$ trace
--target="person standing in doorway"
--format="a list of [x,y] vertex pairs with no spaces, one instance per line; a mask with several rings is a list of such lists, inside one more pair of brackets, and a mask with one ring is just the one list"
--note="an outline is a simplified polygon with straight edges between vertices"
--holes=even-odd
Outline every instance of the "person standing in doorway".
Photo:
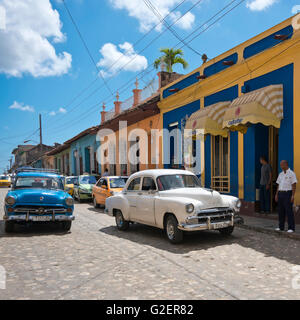
[[260,213],[266,213],[266,214],[270,213],[270,194],[272,179],[272,169],[265,156],[261,156],[260,158],[260,162],[262,166],[261,168],[260,189]]
[[277,181],[278,187],[275,198],[275,201],[278,202],[279,222],[279,228],[275,229],[278,231],[284,231],[286,215],[288,219],[288,231],[286,232],[293,233],[295,230],[295,223],[293,209],[294,198],[296,190],[297,179],[295,173],[289,168],[288,161],[282,160],[280,164],[282,171],[279,175]]
[[106,168],[103,175],[102,176],[104,177],[109,176],[109,173],[107,168]]

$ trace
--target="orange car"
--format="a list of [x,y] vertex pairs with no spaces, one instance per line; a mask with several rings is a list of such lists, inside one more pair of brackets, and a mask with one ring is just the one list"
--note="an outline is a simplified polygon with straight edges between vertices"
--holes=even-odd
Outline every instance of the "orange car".
[[105,177],[102,177],[96,184],[93,188],[92,190],[92,194],[94,206],[95,208],[99,208],[101,204],[104,207],[106,198],[107,198],[113,195],[118,192],[122,191],[128,178],[129,177],[119,176],[109,176]]

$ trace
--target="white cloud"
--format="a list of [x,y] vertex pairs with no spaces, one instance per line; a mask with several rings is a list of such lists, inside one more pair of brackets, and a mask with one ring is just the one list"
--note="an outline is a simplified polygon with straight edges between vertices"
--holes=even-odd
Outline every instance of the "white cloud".
[[[109,0],[113,7],[120,10],[123,9],[127,11],[130,16],[135,18],[139,20],[140,26],[140,32],[146,32],[159,23],[159,19],[146,5],[143,1],[139,0]],[[154,6],[159,12],[162,17],[167,16],[173,8],[177,6],[182,0],[153,0],[151,1]],[[190,12],[180,20],[178,22],[176,25],[180,28],[187,29],[191,28],[194,21],[196,17]],[[174,11],[169,17],[172,22],[182,15],[182,13],[178,11]],[[159,32],[162,28],[161,24],[156,28]]]
[[53,43],[57,43],[65,41],[67,37],[61,32],[62,24],[60,20],[59,13],[53,9],[49,0],[0,0],[0,5],[5,9],[6,17],[6,26],[5,30],[0,30],[0,73],[4,73],[10,76],[19,77],[25,74],[30,74],[35,77],[56,76],[67,73],[71,66],[72,56],[68,52],[56,53]]
[[61,107],[58,111],[52,111],[48,114],[51,116],[54,116],[60,113],[60,114],[64,114],[68,112],[67,111],[66,109]]
[[170,14],[170,18],[171,18],[173,22],[178,21],[174,24],[177,26],[181,28],[182,29],[187,30],[191,29],[195,21],[195,16],[190,12],[189,12],[181,18],[181,13],[179,12],[175,12]]
[[261,11],[265,9],[266,9],[271,6],[276,2],[279,0],[252,0],[247,2],[247,6],[250,10],[255,11]]
[[14,102],[10,107],[9,105],[9,109],[14,109],[22,111],[33,112],[36,110],[32,107],[27,105],[25,107],[23,103],[21,103],[14,101]]
[[67,110],[63,108],[59,108],[59,111],[57,112],[65,114],[67,111]]
[[117,46],[111,43],[107,43],[103,45],[99,52],[102,54],[103,58],[102,57],[96,65],[102,69],[101,72],[104,77],[115,74],[119,72],[121,68],[125,71],[137,72],[146,69],[148,65],[147,59],[143,56],[137,55],[131,43],[126,42]]

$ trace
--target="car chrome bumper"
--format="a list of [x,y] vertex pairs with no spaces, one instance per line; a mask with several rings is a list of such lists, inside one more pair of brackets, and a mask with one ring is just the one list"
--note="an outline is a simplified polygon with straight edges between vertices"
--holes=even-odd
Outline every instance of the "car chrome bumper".
[[[228,216],[228,220],[224,221],[216,222],[212,222],[210,218],[214,218],[223,217],[218,215],[212,216],[201,217],[201,219],[206,219],[206,223],[190,224],[186,223],[182,223],[178,225],[178,229],[185,231],[192,231],[211,230],[215,230],[225,228],[236,225],[237,224],[243,224],[243,218],[237,215],[234,215],[234,213],[229,213],[225,216]],[[190,217],[190,219],[199,219],[199,216],[192,216],[194,217]]]
[[[3,219],[7,221],[14,221],[33,222],[48,222],[67,221],[71,221],[75,220],[75,216],[73,215],[38,215],[40,216],[36,215],[35,216],[28,214],[24,214],[26,215],[8,215],[10,216],[4,215]],[[36,219],[39,218],[40,218],[40,220]]]

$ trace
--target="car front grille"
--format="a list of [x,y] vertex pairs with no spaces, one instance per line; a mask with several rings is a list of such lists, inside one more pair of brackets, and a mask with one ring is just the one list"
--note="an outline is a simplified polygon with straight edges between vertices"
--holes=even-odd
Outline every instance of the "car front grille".
[[207,219],[210,218],[210,222],[212,223],[225,222],[232,220],[233,210],[229,208],[215,208],[213,209],[204,210],[197,214],[199,224],[206,223]]
[[46,214],[51,214],[55,213],[56,214],[65,213],[66,211],[66,209],[62,206],[37,206],[27,205],[23,205],[21,206],[17,206],[14,208],[14,212],[16,213],[23,214],[28,214],[26,213],[33,214],[41,214],[39,215]]

